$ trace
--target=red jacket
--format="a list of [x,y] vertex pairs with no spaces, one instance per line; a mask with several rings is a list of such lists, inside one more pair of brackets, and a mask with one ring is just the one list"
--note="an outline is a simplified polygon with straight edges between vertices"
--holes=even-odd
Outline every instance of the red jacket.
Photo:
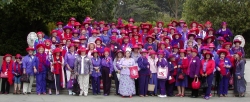
[[132,38],[131,43],[134,47],[138,42],[140,42],[142,43],[142,40],[140,36],[137,43],[135,38]]
[[187,57],[186,57],[182,59],[182,64],[180,68],[182,68],[183,72],[183,73],[187,73],[187,69],[188,69],[189,62]]
[[[212,74],[214,70],[215,66],[215,61],[213,60],[208,60],[206,67],[206,69],[205,73],[208,75]],[[203,67],[205,62],[204,58],[201,62],[200,74],[202,75],[203,73],[204,75],[203,71]]]

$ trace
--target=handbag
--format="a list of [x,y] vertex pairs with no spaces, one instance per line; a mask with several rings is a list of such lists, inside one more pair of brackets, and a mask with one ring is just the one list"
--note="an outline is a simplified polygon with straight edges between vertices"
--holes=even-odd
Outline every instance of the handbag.
[[28,74],[23,74],[20,78],[21,82],[27,83],[31,83],[30,82]]
[[170,76],[171,79],[168,80],[168,83],[171,84],[175,82],[175,78]]
[[46,79],[51,82],[53,82],[55,80],[54,77],[54,73],[53,73],[50,71],[48,71],[47,74]]
[[232,76],[229,81],[229,84],[232,85],[234,84],[234,80],[233,76]]
[[207,80],[206,77],[203,77],[203,82],[202,80],[201,88],[207,88],[208,86]]
[[0,77],[3,78],[8,78],[8,75],[6,71],[5,73],[1,72]]
[[194,78],[193,82],[192,83],[192,89],[199,89],[201,84],[198,78]]
[[74,80],[72,91],[73,93],[74,91],[75,95],[79,95],[81,90],[80,87],[80,86],[77,80],[79,78],[75,77],[77,78],[75,79]]
[[75,81],[75,79],[70,79],[67,84],[67,89],[72,89],[73,87],[73,85]]
[[184,80],[185,76],[185,73],[182,72],[178,74],[178,80]]
[[158,67],[157,76],[158,79],[167,79],[168,69],[169,68]]
[[130,73],[130,77],[133,79],[137,79],[139,77],[138,68],[137,66],[131,66],[133,67],[129,67]]
[[155,87],[155,85],[153,84],[148,84],[148,91],[154,91]]

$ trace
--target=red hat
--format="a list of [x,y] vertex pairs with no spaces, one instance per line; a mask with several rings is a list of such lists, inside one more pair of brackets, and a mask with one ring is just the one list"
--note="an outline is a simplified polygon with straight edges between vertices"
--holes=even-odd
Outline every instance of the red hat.
[[206,21],[205,25],[211,24],[211,25],[213,24],[209,21]]
[[175,20],[174,19],[171,23],[171,24],[176,23],[177,26],[178,24],[179,23]]
[[215,38],[214,36],[206,36],[204,39],[205,44],[209,38],[211,38],[211,42],[214,42]]
[[149,38],[152,38],[152,42],[153,41],[156,39],[152,37],[154,36],[149,35],[146,37],[146,41],[148,41]]
[[94,53],[97,53],[99,56],[99,53],[96,49],[94,50],[93,51],[91,54],[93,57]]
[[83,36],[80,36],[79,40],[87,40],[87,38],[86,37],[82,35]]
[[224,20],[221,24],[223,27],[223,25],[227,25],[227,24]]
[[[193,28],[189,31],[192,32],[193,32],[197,35],[199,33],[199,29],[197,28]],[[198,26],[198,25],[197,24],[197,26]]]
[[40,31],[36,33],[37,35],[42,34],[43,37],[44,35],[44,33]]
[[76,21],[77,20],[73,17],[72,17],[68,20],[72,21]]
[[56,23],[57,27],[59,25],[63,25],[63,22],[60,22],[60,21]]
[[99,24],[105,24],[105,21],[100,21]]
[[95,22],[94,20],[93,25],[99,25],[99,24],[96,20]]
[[137,44],[133,46],[132,49],[132,50],[135,49],[139,49],[139,46]]
[[225,42],[222,46],[222,48],[224,48],[228,45],[230,45],[230,49],[232,47],[232,43],[230,42]]
[[197,53],[199,52],[195,49],[192,49],[191,52],[195,52]]
[[191,48],[187,48],[186,51],[191,51],[192,49]]
[[224,38],[222,37],[218,37],[217,40],[220,41],[226,42]]
[[180,20],[179,23],[183,23],[185,24],[187,23],[183,20]]
[[190,36],[194,36],[192,37],[196,38],[196,34],[192,33],[194,32],[189,32],[187,36],[188,40]]
[[102,44],[102,39],[98,37],[97,39],[96,37],[95,44],[97,41],[101,41]]
[[124,50],[117,50],[116,54],[120,53],[124,54],[123,51]]
[[121,30],[120,34],[127,34],[126,30]]
[[190,27],[193,27],[191,26],[195,23],[197,27],[198,25],[199,24],[195,21],[194,21],[190,23]]
[[165,41],[166,39],[170,39],[169,40],[171,43],[171,38],[168,36],[166,36],[162,39]]
[[205,28],[202,26],[204,25],[200,24],[197,26],[200,27],[203,29]]
[[26,47],[26,51],[31,51],[29,50],[33,51],[36,50],[32,47],[28,47],[27,49]]
[[138,46],[141,45],[143,49],[143,44],[140,42],[137,43]]
[[175,58],[175,56],[173,54],[169,54],[168,59]]
[[63,29],[64,30],[68,29],[72,31],[72,27],[68,26],[64,26]]
[[22,56],[20,54],[16,54],[15,59],[19,59],[17,58],[22,59]]
[[118,34],[117,30],[114,29],[110,32]]
[[207,45],[209,46],[207,47],[211,48],[215,48],[215,45],[212,43],[211,43]]
[[163,38],[164,40],[165,35],[164,34],[160,34],[159,37],[161,40]]
[[68,47],[68,48],[75,47],[75,46],[72,42]]
[[187,27],[187,24],[184,24],[183,27]]
[[129,39],[129,37],[127,36],[125,36],[121,39],[126,40],[124,39]]
[[78,34],[79,36],[79,31],[78,30],[74,30],[73,33],[74,34]]
[[53,54],[60,53],[61,51],[61,49],[59,48],[55,48],[53,52]]
[[135,22],[133,18],[131,18],[127,21],[129,22],[133,22],[134,23]]
[[78,40],[74,40],[73,43],[80,43],[80,41]]
[[78,53],[80,56],[81,52],[86,52],[87,54],[87,49],[84,47],[80,47],[82,48],[78,49]]
[[75,26],[80,26],[82,25],[78,22],[75,22]]
[[6,54],[5,56],[4,54],[3,60],[7,59],[5,58],[7,57],[11,57],[12,60],[12,55],[10,54]]
[[186,54],[186,51],[184,49],[181,49],[180,48],[179,53],[183,53]]
[[166,43],[163,41],[162,41],[158,43],[159,48],[161,45],[165,45],[166,47]]
[[56,33],[57,33],[57,30],[53,30],[52,29],[51,34]]
[[112,41],[116,41],[117,39],[117,37],[113,35],[113,36],[110,37],[111,42]]
[[243,53],[242,55],[242,52],[237,51],[239,52],[235,53],[239,55],[239,57],[242,57]]
[[121,24],[117,26],[118,29],[123,28],[126,26],[123,24]]
[[234,44],[237,43],[241,44],[243,42],[238,39],[235,39],[233,42]]
[[164,22],[160,21],[158,21],[156,25],[158,28],[158,26],[161,22],[162,26],[164,26]]
[[206,31],[207,35],[208,35],[210,31],[212,31],[214,36],[215,32],[213,28],[210,28]]
[[85,21],[81,24],[84,26],[86,24],[90,24],[92,22],[89,21]]
[[45,44],[39,44],[36,46],[36,50],[37,49],[41,47],[44,49],[45,48]]
[[104,51],[105,52],[110,52],[110,49],[109,48],[105,48]]
[[217,49],[217,53],[220,57],[221,52],[222,53],[226,54],[224,55],[227,56],[229,52],[225,49],[219,49],[218,51]]
[[203,40],[203,38],[201,36],[197,36],[195,39],[196,43],[197,41],[198,40],[204,41]]
[[183,38],[182,37],[182,35],[178,33],[174,33],[172,36],[172,39],[175,39],[175,36],[178,35],[179,35],[179,39]]
[[206,55],[209,54],[211,59],[213,56],[213,54],[209,51],[206,52],[203,54],[203,57],[206,58]]
[[159,50],[158,53],[158,55],[165,55],[165,54],[164,50]]
[[177,48],[178,49],[180,48],[176,45],[175,45],[171,47],[173,48],[171,49]]
[[142,54],[143,53],[148,53],[148,51],[146,49],[142,49],[140,53]]
[[142,30],[146,29],[149,30],[150,29],[148,25],[147,27],[146,25],[142,27]]
[[151,50],[150,52],[149,50],[149,55],[152,55],[157,53],[153,50]]
[[91,33],[94,34],[98,34],[98,31],[94,29],[93,29]]
[[71,38],[67,38],[66,41],[68,41],[72,42],[72,39]]
[[164,32],[168,32],[168,28],[164,28],[163,31]]
[[103,30],[104,31],[108,31],[109,30],[108,27],[104,27]]

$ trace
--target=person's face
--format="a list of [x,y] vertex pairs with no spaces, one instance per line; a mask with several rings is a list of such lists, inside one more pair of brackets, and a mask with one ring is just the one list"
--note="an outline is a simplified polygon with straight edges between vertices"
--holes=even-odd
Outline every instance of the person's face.
[[197,26],[195,22],[194,24],[193,22],[192,27],[196,27]]
[[38,47],[38,52],[41,53],[45,52],[44,51],[44,48],[40,47],[39,49]]
[[58,25],[58,28],[62,28],[62,25]]
[[59,54],[61,53],[56,53],[57,56],[61,55]]
[[93,33],[92,36],[95,37],[98,35],[95,33]]
[[197,54],[196,52],[192,52],[192,56],[194,57],[198,55]]
[[206,59],[210,59],[211,58],[210,54],[206,54]]
[[189,39],[192,40],[194,39],[194,36],[190,36]]
[[166,39],[165,42],[168,43],[170,42],[169,39]]
[[71,41],[67,41],[66,43],[67,45],[71,44]]
[[94,57],[98,57],[98,53],[94,53]]
[[220,56],[221,58],[225,58],[225,53],[221,53]]
[[175,61],[175,57],[173,57],[169,59],[172,61]]
[[235,46],[238,46],[236,47],[240,46],[240,43],[236,42],[238,43],[235,43]]
[[187,50],[187,54],[190,54],[192,52],[189,50]]
[[148,54],[146,53],[142,53],[142,57],[143,55],[144,57]]
[[138,36],[134,36],[135,40],[136,39],[140,38]]
[[124,42],[127,43],[128,43],[129,39],[124,39]]
[[74,36],[77,37],[79,35],[75,33],[74,32]]
[[159,58],[162,58],[165,57],[161,54],[158,55]]
[[33,51],[31,50],[29,50],[28,53],[29,55],[33,55]]
[[90,49],[94,49],[94,45],[92,44],[90,44],[89,47]]
[[154,58],[155,58],[155,54],[151,54],[151,57]]
[[207,52],[207,50],[203,50],[203,52],[202,50],[203,54]]
[[77,29],[81,27],[80,26],[76,26]]
[[6,62],[10,62],[11,58],[12,57],[6,57],[5,60]]
[[103,28],[104,26],[104,24],[100,24],[100,27]]
[[96,23],[94,26],[93,24],[93,28],[97,28],[97,27]]
[[201,32],[202,28],[202,27],[198,26],[198,28]]
[[46,46],[50,46],[50,42],[46,41],[48,42],[45,42]]
[[162,27],[162,23],[160,23],[157,25],[161,28]]
[[85,28],[88,28],[90,26],[87,24],[85,24]]
[[80,40],[81,43],[85,43],[86,41],[87,40],[84,39]]
[[43,34],[38,34],[38,36],[37,34],[38,38],[42,38],[43,36]]
[[71,24],[74,24],[76,22],[73,20],[72,19]]
[[206,24],[206,27],[209,28],[211,27],[211,24]]
[[114,36],[118,35],[116,33],[112,33],[113,37]]
[[75,51],[75,47],[71,46],[73,47],[70,47],[69,51],[70,49],[70,52],[74,52]]
[[66,29],[66,33],[70,33],[71,30],[70,29]]
[[107,34],[108,31],[105,31],[102,33]]
[[114,29],[117,27],[114,25],[111,26],[113,30]]
[[135,47],[134,52],[138,52],[140,50],[136,48]]
[[236,54],[233,56],[237,59],[239,59],[239,56],[240,55]]
[[17,58],[16,61],[19,62],[22,60],[19,58]]
[[209,35],[213,35],[213,31],[209,31]]
[[164,49],[165,49],[165,45],[163,44],[161,44],[161,48]]
[[51,40],[53,41],[51,42],[56,42],[56,38],[54,37],[53,36]]
[[180,56],[183,57],[186,55],[184,53],[180,53]]
[[117,57],[118,56],[120,58],[124,57],[123,56],[123,54],[122,53],[118,53]]
[[213,51],[215,49],[213,47],[209,47],[210,51]]
[[57,36],[57,33],[52,33],[52,36]]
[[96,44],[99,45],[101,44],[101,41],[98,40],[97,42],[96,40]]
[[226,45],[225,48],[226,49],[230,49],[230,45]]
[[180,26],[183,27],[184,23],[180,23]]
[[225,28],[228,26],[224,25],[221,27]]
[[109,52],[105,51],[104,54],[105,57],[108,57],[109,56]]
[[187,27],[183,27],[183,31],[186,32],[187,31]]
[[85,56],[86,54],[85,50],[84,52],[83,50],[81,53],[82,56]]
[[178,52],[178,48],[174,48],[174,52]]
[[175,35],[175,39],[179,39],[179,35]]
[[125,57],[128,57],[126,58],[130,57],[131,53],[130,55],[130,52],[126,52]]
[[208,38],[207,41],[209,43],[213,40],[210,38]]
[[175,28],[176,24],[174,21],[172,24]]
[[62,41],[64,45],[65,44],[68,42],[65,40]]
[[148,42],[152,42],[152,38],[148,38]]
[[174,34],[175,30],[173,29],[171,29],[170,33],[171,31],[171,34]]
[[202,42],[201,38],[200,40],[199,38],[197,41],[198,44],[201,44]]
[[190,41],[188,44],[189,48],[191,46],[192,48],[193,44],[192,41],[191,43]]
[[224,42],[225,41],[220,41],[218,42],[222,45]]

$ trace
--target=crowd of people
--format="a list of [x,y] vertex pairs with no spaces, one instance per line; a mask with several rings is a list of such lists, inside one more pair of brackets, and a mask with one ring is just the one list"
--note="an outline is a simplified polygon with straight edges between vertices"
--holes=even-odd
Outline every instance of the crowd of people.
[[[238,39],[231,41],[233,34],[227,26],[226,22],[221,22],[221,28],[216,31],[212,27],[212,23],[208,20],[204,25],[194,21],[188,25],[185,21],[181,20],[179,22],[174,20],[165,26],[164,22],[157,22],[155,27],[148,23],[142,23],[138,26],[134,25],[135,21],[132,18],[128,20],[129,24],[123,24],[119,19],[117,24],[113,23],[106,23],[103,21],[98,22],[88,17],[81,23],[76,21],[73,16],[66,25],[61,22],[56,23],[57,27],[52,31],[49,37],[42,32],[36,32],[38,39],[34,41],[34,46],[29,46],[26,50],[28,54],[23,57],[18,53],[13,60],[12,55],[7,54],[3,57],[3,61],[1,71],[2,84],[1,89],[1,94],[9,94],[10,85],[14,84],[14,90],[13,94],[30,94],[34,78],[36,78],[36,95],[47,94],[52,94],[52,90],[56,89],[57,96],[61,89],[67,88],[70,96],[76,94],[72,89],[74,79],[79,84],[80,90],[79,96],[87,96],[89,87],[91,81],[92,94],[97,95],[101,94],[100,89],[101,79],[103,82],[103,95],[106,96],[110,95],[111,81],[115,80],[116,94],[125,97],[131,97],[135,95],[142,97],[152,96],[165,97],[170,96],[185,97],[185,89],[191,89],[191,98],[197,98],[200,94],[199,89],[203,89],[202,93],[205,99],[209,99],[212,95],[212,87],[214,87],[220,97],[226,97],[228,93],[228,88],[233,88],[235,96],[244,97],[246,89],[246,85],[244,77],[245,61],[244,59],[245,55],[244,49],[240,45],[242,42]],[[25,79],[26,75],[29,81],[22,82],[21,79]],[[195,83],[202,83],[196,87]],[[178,93],[173,93],[176,88]]]

